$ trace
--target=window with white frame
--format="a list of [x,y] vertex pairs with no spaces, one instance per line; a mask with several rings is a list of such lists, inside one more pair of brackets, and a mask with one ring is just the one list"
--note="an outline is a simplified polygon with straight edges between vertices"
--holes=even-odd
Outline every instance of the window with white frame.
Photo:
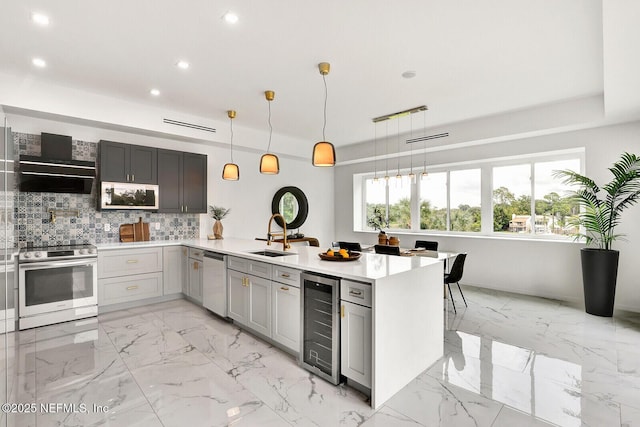
[[359,185],[363,196],[363,207],[354,213],[361,220],[353,222],[363,224],[361,231],[372,230],[366,224],[374,208],[378,208],[387,215],[389,229],[397,231],[475,233],[517,236],[565,236],[575,232],[570,220],[580,209],[567,195],[570,188],[554,177],[553,171],[566,169],[582,172],[584,149],[573,149],[560,152],[527,155],[516,158],[494,159],[479,161],[470,168],[469,164],[451,165],[442,168],[432,167],[428,174],[412,182],[406,176],[400,180],[395,178],[374,180],[371,174],[361,175],[362,179],[354,179],[354,185]]

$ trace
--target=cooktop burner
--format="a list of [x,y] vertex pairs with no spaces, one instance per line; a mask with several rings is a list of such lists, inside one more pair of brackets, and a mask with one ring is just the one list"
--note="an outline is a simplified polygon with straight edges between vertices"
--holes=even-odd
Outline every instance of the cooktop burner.
[[94,245],[88,244],[80,244],[76,245],[43,246],[39,247],[29,247],[21,249],[19,255],[19,262],[31,262],[56,259],[84,258],[89,257],[97,257],[97,249]]

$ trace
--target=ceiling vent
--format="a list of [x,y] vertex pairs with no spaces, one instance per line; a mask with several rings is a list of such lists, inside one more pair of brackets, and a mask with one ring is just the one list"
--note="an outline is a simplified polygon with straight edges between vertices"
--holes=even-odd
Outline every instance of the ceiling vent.
[[408,144],[430,140],[448,137],[450,133],[446,132],[444,133],[436,134],[418,137],[410,139],[407,139],[406,142]]
[[207,132],[216,133],[216,129],[214,128],[204,126],[196,124],[164,118],[163,119],[163,123],[169,124],[177,126],[185,127],[193,129],[199,130]]

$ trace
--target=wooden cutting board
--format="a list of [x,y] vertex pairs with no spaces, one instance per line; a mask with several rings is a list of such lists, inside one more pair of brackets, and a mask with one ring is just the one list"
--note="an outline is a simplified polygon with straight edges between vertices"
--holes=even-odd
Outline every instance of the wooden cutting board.
[[145,223],[142,221],[142,217],[140,217],[139,222],[132,224],[123,224],[119,226],[120,240],[122,242],[150,241],[149,223]]

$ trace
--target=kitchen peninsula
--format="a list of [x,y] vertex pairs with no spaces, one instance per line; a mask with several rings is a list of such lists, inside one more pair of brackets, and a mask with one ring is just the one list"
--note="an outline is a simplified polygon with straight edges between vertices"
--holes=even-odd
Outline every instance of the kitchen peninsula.
[[[260,241],[234,239],[216,240],[196,239],[179,241],[157,241],[98,245],[99,255],[120,253],[124,250],[178,246],[188,247],[193,250],[209,251],[239,259],[258,262],[292,270],[316,273],[371,285],[371,407],[377,408],[443,355],[443,330],[442,265],[435,259],[419,257],[395,257],[364,252],[358,261],[334,262],[321,260],[318,254],[323,251],[318,247],[295,246],[280,256],[269,257],[251,252],[264,250],[279,251],[283,248],[278,244],[268,246]],[[206,276],[203,281],[203,287],[208,286]]]

